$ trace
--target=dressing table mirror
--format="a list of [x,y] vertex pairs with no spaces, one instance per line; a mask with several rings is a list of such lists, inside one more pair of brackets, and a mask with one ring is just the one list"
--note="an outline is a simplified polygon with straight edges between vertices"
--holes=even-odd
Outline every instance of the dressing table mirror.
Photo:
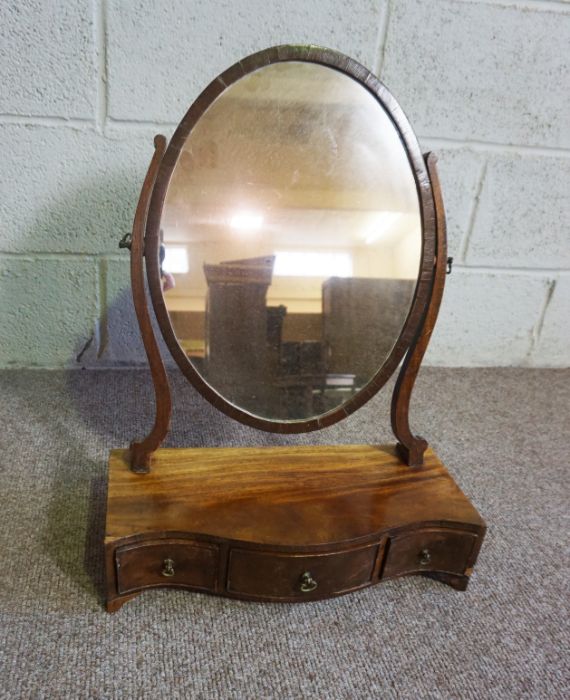
[[[143,185],[132,230],[120,245],[130,248],[133,299],[153,379],[156,404],[154,425],[147,436],[110,455],[105,549],[108,611],[113,611],[146,588],[170,586],[256,601],[308,601],[340,595],[397,576],[421,574],[465,590],[485,532],[485,524],[424,439],[412,433],[408,416],[411,392],[439,310],[447,266],[444,210],[434,154],[422,154],[409,122],[388,89],[359,63],[336,52],[313,46],[280,46],[249,56],[218,76],[193,103],[168,144],[160,135]],[[331,426],[364,405],[398,371],[390,412],[395,444],[229,448],[160,448],[170,421],[171,401],[168,379],[150,317],[154,315],[167,347],[186,379],[217,409],[248,426],[277,433],[303,433]]]

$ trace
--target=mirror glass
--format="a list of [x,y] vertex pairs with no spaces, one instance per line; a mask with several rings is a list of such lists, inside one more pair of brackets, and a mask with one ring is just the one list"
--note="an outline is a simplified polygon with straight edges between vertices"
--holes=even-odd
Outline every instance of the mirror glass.
[[262,418],[278,421],[307,420],[339,407],[365,386],[384,364],[400,334],[411,306],[419,270],[422,240],[420,210],[414,177],[402,142],[386,111],[376,97],[353,78],[332,68],[307,62],[292,61],[266,65],[231,84],[208,108],[186,138],[168,186],[161,222],[164,252],[161,269],[165,301],[177,339],[195,369],[212,388],[237,407]]

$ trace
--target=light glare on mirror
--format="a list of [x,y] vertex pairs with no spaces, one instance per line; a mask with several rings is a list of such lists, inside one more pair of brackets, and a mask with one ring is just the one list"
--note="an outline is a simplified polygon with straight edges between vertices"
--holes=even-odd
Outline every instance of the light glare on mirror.
[[375,214],[372,222],[368,230],[365,235],[365,243],[368,245],[375,243],[383,237],[389,234],[396,223],[400,220],[403,215],[402,212],[396,211],[383,211]]
[[351,277],[353,272],[352,257],[348,252],[309,252],[304,250],[291,252],[277,251],[275,255],[275,260],[273,272],[274,276],[289,277]]
[[174,274],[186,274],[189,270],[189,264],[187,250],[185,247],[178,246],[180,247],[167,246],[165,249],[165,256],[162,266],[164,271]]
[[263,221],[263,217],[261,214],[251,211],[244,210],[238,212],[231,217],[230,222],[230,226],[234,229],[240,231],[256,231],[261,228]]

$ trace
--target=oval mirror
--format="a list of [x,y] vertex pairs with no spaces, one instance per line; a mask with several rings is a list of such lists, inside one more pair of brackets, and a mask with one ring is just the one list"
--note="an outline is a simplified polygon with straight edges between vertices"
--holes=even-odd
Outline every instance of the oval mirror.
[[418,192],[423,162],[411,130],[389,92],[359,65],[331,51],[327,60],[267,60],[267,51],[264,60],[239,63],[205,91],[186,116],[173,139],[160,170],[156,196],[163,199],[155,223],[164,247],[161,253],[162,304],[170,319],[166,339],[189,378],[222,410],[259,427],[286,433],[328,425],[363,403],[386,381],[406,350],[399,341],[410,315],[422,261],[422,204]]

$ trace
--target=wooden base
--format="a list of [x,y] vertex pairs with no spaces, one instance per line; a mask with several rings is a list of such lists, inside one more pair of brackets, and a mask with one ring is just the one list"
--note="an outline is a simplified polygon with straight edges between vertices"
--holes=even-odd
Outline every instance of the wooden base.
[[402,463],[393,446],[342,446],[253,448],[161,449],[154,453],[151,473],[138,474],[131,472],[129,450],[113,450],[110,455],[105,547],[106,551],[107,609],[113,611],[146,588],[175,587],[249,600],[299,602],[331,597],[372,585],[389,578],[412,574],[422,574],[465,590],[485,533],[485,524],[432,450],[427,450],[423,467],[411,468]]

